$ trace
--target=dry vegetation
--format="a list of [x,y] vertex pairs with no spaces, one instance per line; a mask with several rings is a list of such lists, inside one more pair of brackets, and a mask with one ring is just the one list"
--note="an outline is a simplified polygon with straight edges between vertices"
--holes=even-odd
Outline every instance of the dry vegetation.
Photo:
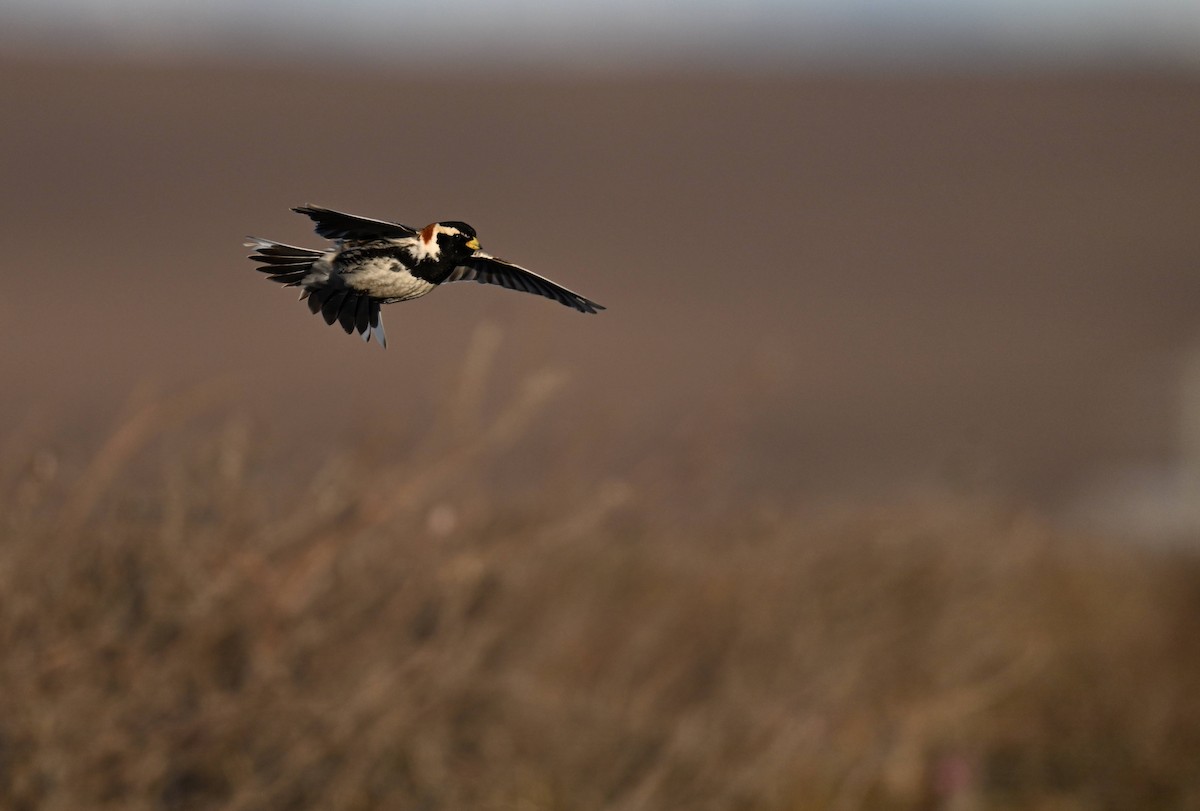
[[7,809],[659,809],[1180,808],[1200,806],[1200,564],[1193,558],[1113,547],[1057,533],[1023,510],[976,498],[925,498],[889,505],[814,509],[753,501],[691,501],[653,465],[632,472],[591,470],[580,453],[566,453],[525,488],[512,488],[499,472],[538,415],[554,421],[555,374],[532,375],[497,409],[480,408],[494,336],[481,333],[433,434],[351,452],[308,448],[321,466],[310,471],[211,395],[143,399],[86,455],[59,438],[14,432],[0,470],[0,807]]

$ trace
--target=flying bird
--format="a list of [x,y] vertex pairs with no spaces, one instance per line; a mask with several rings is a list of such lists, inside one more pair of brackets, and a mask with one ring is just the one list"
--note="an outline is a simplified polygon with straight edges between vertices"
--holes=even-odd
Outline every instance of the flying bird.
[[543,296],[585,313],[595,313],[606,308],[524,268],[483,252],[473,227],[461,221],[434,222],[418,230],[399,223],[356,216],[310,205],[291,209],[314,220],[316,233],[334,243],[325,250],[304,248],[252,237],[245,245],[256,250],[248,258],[263,264],[256,268],[273,281],[302,289],[300,298],[307,301],[312,314],[320,313],[329,326],[337,322],[349,334],[357,333],[368,342],[373,336],[382,347],[387,345],[380,310],[381,305],[421,297],[445,282],[474,281]]

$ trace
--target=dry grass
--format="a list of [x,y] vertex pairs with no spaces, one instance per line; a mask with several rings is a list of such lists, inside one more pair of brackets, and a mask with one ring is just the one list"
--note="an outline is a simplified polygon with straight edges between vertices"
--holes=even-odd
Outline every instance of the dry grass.
[[533,374],[499,408],[484,408],[487,371],[498,337],[482,331],[431,435],[348,452],[309,449],[322,464],[308,471],[246,419],[228,415],[218,393],[141,400],[93,452],[48,451],[55,439],[14,432],[0,471],[0,807],[8,809],[666,809],[1183,808],[1200,806],[1200,565],[1195,559],[1113,547],[1057,533],[1029,513],[982,499],[929,497],[892,505],[813,509],[707,498],[701,469],[682,488],[653,463],[632,471],[595,471],[576,449],[518,488],[504,480],[504,467],[535,418],[566,420],[551,406],[562,376]]

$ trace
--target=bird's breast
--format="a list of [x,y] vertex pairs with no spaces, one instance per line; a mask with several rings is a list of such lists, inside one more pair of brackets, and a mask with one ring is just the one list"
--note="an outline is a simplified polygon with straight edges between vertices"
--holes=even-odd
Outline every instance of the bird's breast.
[[405,263],[395,256],[379,256],[360,257],[340,265],[339,272],[346,286],[365,293],[373,298],[397,300],[411,299],[424,295],[435,287],[432,282],[414,275]]

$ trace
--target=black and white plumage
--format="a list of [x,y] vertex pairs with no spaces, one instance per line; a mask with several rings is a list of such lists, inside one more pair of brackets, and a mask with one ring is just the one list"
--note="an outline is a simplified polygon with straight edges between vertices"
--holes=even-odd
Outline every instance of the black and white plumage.
[[361,217],[309,205],[292,209],[313,219],[317,234],[334,242],[327,250],[315,250],[252,237],[246,245],[256,250],[249,258],[262,264],[257,269],[283,285],[302,287],[301,296],[314,314],[320,313],[328,324],[338,323],[349,334],[358,333],[368,342],[373,335],[382,347],[387,345],[380,312],[381,305],[421,297],[444,282],[473,281],[540,295],[585,313],[595,313],[606,308],[526,269],[481,251],[475,230],[465,223],[456,221],[435,222],[418,230],[398,223]]

